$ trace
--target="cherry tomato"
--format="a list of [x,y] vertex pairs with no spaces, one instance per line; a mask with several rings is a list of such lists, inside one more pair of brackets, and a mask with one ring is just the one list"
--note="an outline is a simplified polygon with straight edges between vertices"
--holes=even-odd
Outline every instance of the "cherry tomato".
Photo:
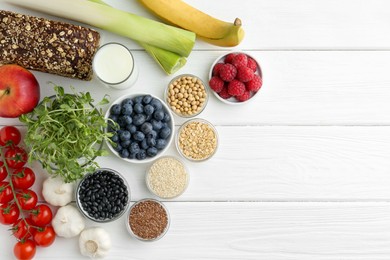
[[5,204],[9,202],[13,199],[13,193],[11,188],[9,184],[9,182],[7,182],[3,181],[5,182],[0,182],[0,204]]
[[46,247],[50,246],[54,242],[56,234],[52,226],[46,226],[42,228],[38,228],[34,234],[33,237],[34,242],[39,246]]
[[27,167],[21,167],[23,168],[16,169],[12,174],[12,175],[11,179],[15,189],[27,189],[29,188],[34,184],[35,180],[35,174],[32,169],[31,169]]
[[23,148],[19,147],[11,147],[7,149],[5,153],[5,159],[8,166],[15,169],[23,167],[26,164],[28,157],[27,153]]
[[30,216],[32,221],[36,226],[43,227],[47,225],[51,222],[52,218],[52,212],[50,208],[47,205],[43,204],[38,204],[32,211],[31,209]]
[[34,228],[32,227],[32,223],[31,219],[27,218],[25,220],[23,219],[18,219],[16,223],[14,223],[14,224],[11,230],[12,230],[13,235],[18,239],[20,240],[22,239],[26,239],[32,236],[34,231]]
[[5,165],[4,167],[4,162],[0,161],[0,182],[4,180],[8,175],[6,169]]
[[0,146],[11,145],[15,145],[15,146],[19,144],[21,140],[21,134],[19,130],[16,127],[12,126],[6,126],[0,129]]
[[15,223],[18,219],[20,214],[19,210],[15,204],[13,203],[11,204],[7,204],[0,206],[0,223],[7,225],[10,225]]
[[17,196],[16,197],[20,206],[23,210],[31,210],[37,205],[38,199],[37,195],[34,191],[30,190],[23,190],[15,195]]
[[36,244],[30,239],[26,239],[28,240],[22,240],[16,243],[14,247],[14,254],[17,259],[21,259],[26,260],[32,259],[35,255],[36,251]]

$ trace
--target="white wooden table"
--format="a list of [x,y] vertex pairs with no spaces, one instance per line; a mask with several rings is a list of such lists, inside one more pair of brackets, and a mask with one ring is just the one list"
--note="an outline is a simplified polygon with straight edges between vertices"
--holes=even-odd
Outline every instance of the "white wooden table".
[[[113,223],[101,225],[112,235],[113,247],[107,259],[359,259],[390,259],[390,8],[389,0],[283,0],[207,1],[185,0],[189,3],[223,20],[242,19],[247,38],[236,48],[220,48],[198,41],[186,65],[178,73],[191,73],[207,79],[209,68],[215,58],[231,50],[243,50],[257,58],[263,69],[264,85],[256,100],[244,106],[227,106],[212,96],[201,117],[215,123],[220,136],[220,147],[215,157],[204,163],[187,163],[192,175],[188,190],[179,198],[165,202],[172,217],[170,230],[162,240],[154,243],[143,243],[131,238],[124,227],[125,217]],[[42,97],[54,93],[49,81],[66,86],[73,85],[80,91],[90,91],[97,100],[107,93],[114,99],[126,93],[147,92],[162,97],[165,86],[173,76],[167,76],[143,50],[130,40],[100,30],[104,42],[117,41],[131,47],[140,70],[139,79],[133,88],[123,91],[108,90],[96,82],[85,82],[34,72],[41,84]],[[133,201],[152,196],[147,190],[143,177],[148,165],[135,165],[126,163],[112,155],[98,159],[100,166],[113,168],[123,173],[130,184]],[[36,259],[85,259],[79,253],[78,240],[58,238],[51,248],[38,248]],[[0,259],[11,259],[14,240],[5,226],[0,226]],[[112,1],[113,6],[155,19],[135,1]],[[1,8],[53,18],[49,16],[1,3]],[[33,164],[40,177],[34,187],[39,192],[45,173],[38,164]],[[0,125],[18,125],[23,132],[23,126],[19,121],[0,118]],[[179,156],[173,144],[167,154]],[[175,118],[178,127],[184,119]],[[88,221],[88,226],[97,225]]]

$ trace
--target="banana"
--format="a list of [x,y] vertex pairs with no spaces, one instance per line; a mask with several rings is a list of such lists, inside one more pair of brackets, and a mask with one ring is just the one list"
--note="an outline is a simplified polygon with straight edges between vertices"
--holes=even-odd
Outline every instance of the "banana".
[[180,0],[138,0],[141,4],[157,16],[166,21],[176,26],[186,29],[195,33],[198,37],[211,44],[224,47],[229,47],[236,46],[243,40],[245,33],[241,26],[241,20],[237,17],[233,23],[226,22],[213,17],[195,8]]

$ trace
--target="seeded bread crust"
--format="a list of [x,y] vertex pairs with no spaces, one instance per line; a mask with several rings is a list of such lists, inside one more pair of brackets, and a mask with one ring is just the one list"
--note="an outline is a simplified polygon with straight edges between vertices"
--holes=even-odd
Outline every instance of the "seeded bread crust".
[[92,59],[99,46],[100,40],[100,34],[96,31],[92,29],[63,22],[55,21],[8,11],[0,10],[0,64],[17,64],[25,68],[83,80],[92,80]]

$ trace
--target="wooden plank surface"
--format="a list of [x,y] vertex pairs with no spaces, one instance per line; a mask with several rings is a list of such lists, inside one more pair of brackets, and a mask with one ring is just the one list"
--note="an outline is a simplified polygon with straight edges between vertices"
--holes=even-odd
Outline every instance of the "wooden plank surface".
[[[125,215],[116,222],[103,225],[110,234],[113,247],[108,259],[135,259],[139,260],[154,259],[170,260],[189,259],[233,259],[237,260],[248,259],[275,259],[280,260],[293,259],[310,260],[314,259],[325,260],[337,260],[341,259],[356,260],[366,259],[377,260],[387,260],[390,253],[389,245],[390,237],[390,203],[279,203],[227,202],[223,203],[213,202],[171,202],[165,203],[171,215],[171,227],[164,238],[154,243],[144,243],[131,238],[124,227],[126,219]],[[54,246],[47,248],[38,248],[38,259],[74,259],[85,259],[78,254],[77,238],[73,239],[66,239],[58,238]],[[2,259],[12,259],[10,249],[15,241],[8,237],[2,241]],[[0,226],[0,233],[7,233],[6,227]],[[94,223],[88,222],[86,226],[94,226]]]
[[[210,120],[217,125],[390,125],[390,80],[388,76],[388,68],[390,68],[390,51],[372,52],[368,51],[356,52],[299,51],[295,52],[277,52],[247,51],[257,58],[262,66],[264,75],[264,84],[255,101],[243,106],[229,106],[219,101],[214,95],[210,95],[210,99],[206,108],[200,116]],[[129,90],[133,93],[142,93],[146,92],[163,97],[164,90],[173,76],[165,76],[145,52],[139,51],[133,53],[140,69],[138,82]],[[98,82],[82,82],[57,76],[49,76],[43,73],[34,72],[41,84],[42,96],[53,94],[53,88],[49,81],[67,88],[71,85],[80,91],[90,91],[97,101],[105,95],[109,94],[112,101],[129,91],[122,91],[108,90]],[[227,51],[196,51],[196,59],[190,59],[180,73],[191,73],[200,77],[207,82],[210,67],[214,60]],[[20,124],[18,120],[0,118],[0,124]],[[178,117],[175,122],[179,125],[186,120]]]
[[[324,1],[296,0],[194,1],[185,1],[224,20],[242,19],[247,35],[241,45],[235,48],[221,48],[197,41],[194,49],[181,73],[193,73],[207,81],[211,64],[220,55],[233,50],[243,50],[257,58],[263,70],[264,85],[256,100],[244,106],[233,107],[225,105],[212,96],[207,107],[201,116],[215,124],[220,136],[221,144],[215,157],[204,163],[187,163],[191,173],[190,188],[180,197],[166,202],[172,218],[170,232],[157,243],[142,243],[129,238],[124,227],[125,216],[115,222],[101,225],[111,234],[113,246],[108,259],[278,259],[361,260],[390,259],[390,188],[389,168],[390,83],[388,70],[390,66],[390,0],[359,1],[353,0],[330,0]],[[140,72],[137,84],[128,91],[115,91],[106,89],[96,81],[83,82],[33,71],[41,84],[42,97],[53,94],[49,81],[65,86],[73,85],[80,91],[90,91],[97,101],[108,92],[112,100],[126,93],[146,92],[162,97],[164,88],[173,76],[167,76],[145,52],[131,40],[100,30],[103,42],[117,41],[131,47]],[[130,165],[111,155],[97,160],[101,166],[114,168],[123,173],[130,184],[133,201],[152,196],[147,190],[144,179],[148,164]],[[79,254],[77,238],[69,239],[58,238],[54,247],[39,248],[36,259],[86,259]],[[9,234],[8,227],[0,226],[1,259],[13,259],[12,248],[15,241]],[[157,20],[135,1],[109,1],[112,6]],[[61,20],[65,20],[5,4],[0,1],[0,8]],[[39,175],[33,190],[40,191],[43,179],[47,176],[37,162],[31,166]],[[0,125],[18,125],[21,131],[26,130],[17,119],[0,118]],[[179,156],[173,144],[166,154]],[[175,118],[176,129],[185,119]],[[88,221],[88,226],[98,225]]]

